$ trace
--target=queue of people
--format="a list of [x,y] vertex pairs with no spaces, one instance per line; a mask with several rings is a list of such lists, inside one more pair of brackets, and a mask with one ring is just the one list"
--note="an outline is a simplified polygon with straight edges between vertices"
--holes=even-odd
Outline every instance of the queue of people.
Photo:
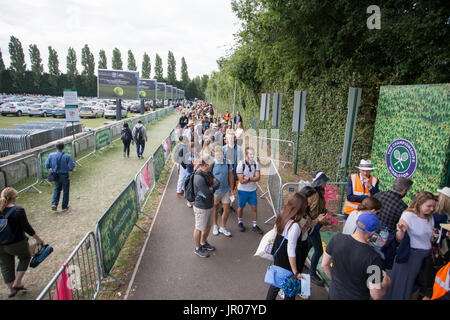
[[[447,233],[450,210],[450,188],[439,189],[438,196],[425,192],[419,193],[408,207],[403,199],[414,183],[411,179],[400,177],[395,179],[391,190],[380,192],[379,179],[372,174],[375,169],[370,160],[362,159],[357,167],[358,172],[348,177],[344,216],[343,232],[334,236],[323,251],[320,228],[330,224],[329,213],[326,208],[325,191],[329,178],[322,172],[316,171],[312,174],[314,182],[291,196],[274,222],[277,231],[272,254],[278,249],[274,264],[291,271],[296,279],[300,279],[310,250],[314,250],[310,260],[309,273],[311,282],[319,286],[324,286],[324,281],[316,270],[322,256],[321,267],[330,280],[329,299],[377,299],[393,300],[417,298],[419,290],[416,281],[424,261],[437,246],[437,242],[443,243]],[[258,234],[263,234],[257,223],[258,217],[256,187],[255,183],[260,180],[260,170],[253,148],[242,148],[243,123],[239,113],[232,114],[228,111],[213,118],[214,107],[199,101],[186,113],[182,111],[180,119],[180,143],[177,147],[180,159],[177,197],[184,198],[183,187],[186,180],[191,174],[200,171],[200,177],[195,177],[196,198],[193,204],[187,203],[195,211],[194,252],[201,257],[209,257],[208,251],[216,249],[206,241],[211,227],[215,236],[222,234],[227,237],[232,236],[227,227],[231,211],[236,211],[239,232],[246,232],[242,219],[243,209],[248,204],[251,210],[252,220],[251,230]],[[448,299],[448,264],[439,271],[440,280],[435,285],[438,292],[429,298]],[[279,288],[270,286],[266,298],[276,300],[277,294],[287,299]],[[187,165],[191,167],[190,174],[186,171]],[[233,207],[233,202],[237,202],[237,211]]]

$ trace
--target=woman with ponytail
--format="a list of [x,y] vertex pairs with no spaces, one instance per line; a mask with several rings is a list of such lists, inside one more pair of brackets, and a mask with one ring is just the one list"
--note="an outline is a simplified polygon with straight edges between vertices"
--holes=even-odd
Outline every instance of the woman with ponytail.
[[[26,290],[22,283],[22,279],[29,265],[31,258],[28,242],[28,238],[25,236],[25,232],[36,240],[37,244],[44,244],[43,240],[37,235],[29,223],[25,211],[22,207],[14,206],[19,194],[14,188],[8,187],[1,192],[0,199],[0,218],[4,218],[9,214],[7,220],[11,237],[8,241],[3,241],[0,245],[0,268],[4,281],[10,290],[9,298],[13,298],[19,290]],[[15,271],[15,256],[20,260]]]

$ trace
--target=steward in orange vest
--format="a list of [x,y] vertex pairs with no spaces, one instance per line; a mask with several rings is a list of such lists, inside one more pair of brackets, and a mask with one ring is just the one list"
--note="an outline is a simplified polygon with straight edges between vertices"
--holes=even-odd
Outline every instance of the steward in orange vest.
[[357,209],[358,206],[366,197],[371,196],[379,192],[378,183],[379,183],[378,178],[371,175],[371,171],[375,169],[372,165],[371,161],[362,159],[358,167],[355,167],[359,169],[359,174],[353,174],[348,178],[347,185],[347,196],[344,208],[345,218],[352,212]]
[[230,114],[228,110],[227,109],[224,115],[224,120],[228,122],[229,120],[230,122]]
[[450,291],[450,262],[449,262],[437,272],[434,285],[433,288],[433,295],[431,299],[432,300],[436,300],[443,297],[445,295]]

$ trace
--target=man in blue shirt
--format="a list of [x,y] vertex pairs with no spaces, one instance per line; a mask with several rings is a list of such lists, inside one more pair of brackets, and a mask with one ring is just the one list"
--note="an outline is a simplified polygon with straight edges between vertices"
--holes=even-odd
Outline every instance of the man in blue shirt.
[[[234,182],[233,177],[233,172],[231,166],[225,162],[223,153],[222,146],[216,144],[215,151],[215,158],[214,165],[212,171],[213,177],[220,183],[220,187],[215,191],[214,196],[214,220],[213,235],[218,235],[221,233],[228,237],[231,237],[231,233],[226,229],[226,225],[230,210],[231,196],[230,188],[230,184]],[[219,229],[218,222],[218,215],[219,211],[220,203],[222,203],[223,211],[221,227]]]
[[61,191],[63,191],[62,211],[67,211],[69,208],[69,192],[70,186],[69,171],[72,171],[74,169],[75,165],[70,155],[63,153],[64,143],[61,142],[56,144],[57,151],[49,155],[45,163],[45,167],[57,173],[57,177],[55,181],[55,187],[53,195],[52,204],[52,210],[56,211],[59,202]]

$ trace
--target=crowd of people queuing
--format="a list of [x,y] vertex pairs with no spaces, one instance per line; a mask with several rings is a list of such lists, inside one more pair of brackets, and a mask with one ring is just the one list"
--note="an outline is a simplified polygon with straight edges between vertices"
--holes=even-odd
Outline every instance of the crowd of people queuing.
[[[344,222],[343,231],[333,236],[324,251],[320,231],[321,227],[330,224],[325,201],[325,189],[329,179],[323,172],[314,171],[312,184],[301,189],[290,197],[275,221],[276,235],[272,254],[279,249],[273,263],[291,271],[296,279],[301,279],[309,251],[314,250],[310,261],[309,272],[312,283],[323,287],[324,282],[317,272],[317,267],[322,256],[321,268],[330,280],[329,299],[348,300],[374,299],[395,300],[418,299],[421,287],[419,278],[423,277],[425,260],[440,257],[442,266],[436,276],[431,299],[448,299],[450,278],[448,257],[449,253],[447,234],[450,211],[450,188],[438,189],[435,194],[425,191],[418,193],[408,206],[403,199],[414,183],[411,179],[400,177],[395,179],[391,190],[380,192],[379,179],[372,175],[374,168],[370,160],[363,159],[357,167],[359,172],[348,176],[346,199],[343,212]],[[195,218],[194,238],[195,254],[201,257],[209,257],[208,252],[216,249],[207,242],[211,227],[214,235],[222,234],[231,238],[227,225],[230,212],[234,210],[233,203],[237,199],[237,216],[238,230],[244,233],[246,229],[242,221],[243,209],[247,204],[251,207],[252,231],[258,234],[264,233],[257,225],[257,208],[256,183],[260,178],[260,169],[255,152],[251,147],[243,149],[242,138],[244,130],[240,113],[232,114],[227,110],[219,115],[213,106],[202,101],[198,101],[185,112],[180,109],[179,131],[180,141],[176,150],[179,166],[177,197],[185,198],[185,183],[193,173],[195,202],[187,202],[187,207],[193,207]],[[277,294],[287,299],[296,298],[284,296],[280,288],[270,286],[267,295],[268,300],[276,299]],[[219,212],[222,216],[219,222]]]

